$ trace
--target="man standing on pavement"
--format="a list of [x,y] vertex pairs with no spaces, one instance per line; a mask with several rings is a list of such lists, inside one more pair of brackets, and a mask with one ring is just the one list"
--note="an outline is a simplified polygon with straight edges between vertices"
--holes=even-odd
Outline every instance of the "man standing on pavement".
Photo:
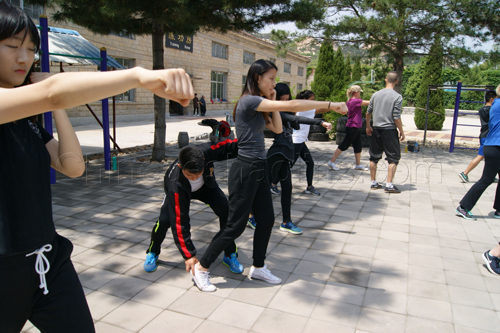
[[200,100],[200,104],[201,116],[205,116],[206,110],[206,102],[203,95],[202,96]]
[[[374,93],[371,97],[366,116],[366,133],[371,137],[369,151],[370,161],[371,189],[379,189],[383,187],[376,180],[377,163],[382,157],[382,153],[385,152],[388,163],[388,171],[387,180],[385,188],[385,193],[400,193],[400,190],[392,183],[396,170],[398,164],[401,157],[399,140],[404,141],[405,135],[402,126],[401,116],[402,104],[402,96],[393,89],[398,81],[398,74],[394,71],[390,71],[385,78],[386,88]],[[373,113],[373,129],[370,125],[370,121]]]
[[197,110],[198,112],[198,116],[200,115],[199,104],[199,100],[196,93],[195,92],[195,96],[193,100],[193,106],[194,108],[193,115],[196,115]]

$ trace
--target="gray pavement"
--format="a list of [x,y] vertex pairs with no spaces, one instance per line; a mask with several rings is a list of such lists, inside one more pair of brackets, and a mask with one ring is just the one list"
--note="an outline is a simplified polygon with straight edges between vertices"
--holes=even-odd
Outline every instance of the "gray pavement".
[[[500,222],[492,217],[495,186],[488,188],[472,211],[479,220],[468,221],[455,216],[454,210],[462,197],[481,173],[482,164],[470,174],[471,184],[461,184],[458,175],[475,155],[473,151],[461,151],[451,154],[439,149],[424,148],[420,153],[404,153],[394,181],[403,193],[389,195],[380,190],[370,190],[370,173],[352,170],[354,157],[351,149],[340,156],[341,171],[331,171],[324,165],[337,146],[332,142],[308,142],[309,147],[316,162],[314,184],[321,196],[302,195],[305,185],[305,164],[300,160],[293,170],[292,218],[305,232],[299,236],[279,232],[281,219],[280,196],[273,196],[276,220],[268,251],[267,263],[272,272],[283,279],[283,284],[275,286],[249,280],[247,276],[251,265],[252,231],[248,228],[238,240],[239,258],[245,267],[243,275],[232,274],[218,259],[211,268],[212,281],[219,289],[214,293],[201,293],[193,284],[169,232],[162,246],[159,269],[154,273],[145,273],[142,267],[152,228],[158,216],[163,196],[163,175],[167,166],[138,163],[129,157],[119,157],[119,170],[105,172],[101,160],[88,163],[86,172],[81,178],[71,179],[60,176],[53,188],[54,219],[58,232],[75,243],[72,259],[80,277],[98,332],[107,333],[132,332],[382,332],[500,332],[500,279],[487,271],[481,257],[483,252],[493,247],[500,238]],[[218,230],[217,218],[208,207],[198,202],[191,204],[192,234],[200,255]],[[218,162],[215,169],[222,189],[227,193],[226,176],[231,162]],[[387,167],[381,161],[377,178],[384,182]],[[180,149],[170,145],[166,155],[175,156]],[[362,164],[369,164],[366,148],[362,154]],[[39,332],[28,323],[23,332]]]

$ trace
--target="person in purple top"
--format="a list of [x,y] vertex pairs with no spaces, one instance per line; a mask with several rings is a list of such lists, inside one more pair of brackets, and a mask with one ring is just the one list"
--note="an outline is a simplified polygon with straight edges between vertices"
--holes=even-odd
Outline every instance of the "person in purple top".
[[363,91],[360,86],[354,85],[347,89],[348,100],[346,104],[348,108],[348,119],[346,125],[346,136],[340,145],[339,145],[331,159],[327,164],[331,169],[337,171],[341,169],[335,164],[336,159],[340,156],[342,152],[348,149],[352,145],[355,155],[355,169],[365,171],[370,169],[368,167],[361,165],[361,160],[360,162],[362,147],[360,127],[362,127],[362,111],[361,107],[369,105],[369,101],[362,100],[360,95]]

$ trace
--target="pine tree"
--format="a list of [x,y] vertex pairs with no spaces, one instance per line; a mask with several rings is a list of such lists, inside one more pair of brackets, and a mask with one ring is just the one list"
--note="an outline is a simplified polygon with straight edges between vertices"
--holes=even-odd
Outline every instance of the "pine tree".
[[350,55],[348,54],[345,60],[345,76],[344,74],[345,80],[345,84],[347,85],[352,82],[351,75],[352,68],[351,66]]
[[320,48],[318,63],[314,76],[314,80],[311,86],[312,91],[315,93],[316,100],[324,101],[329,99],[332,89],[334,82],[333,80],[334,76],[334,63],[333,65],[334,57],[334,51],[332,46],[330,42],[324,41]]
[[361,75],[362,77],[361,71],[362,73],[360,57],[357,57],[354,64],[352,72],[352,82],[361,81]]
[[[475,66],[468,71],[466,76],[462,78],[462,85],[484,85],[485,81],[481,74],[480,66]],[[484,92],[468,91],[461,91],[461,100],[468,101],[484,101]],[[472,110],[478,110],[482,105],[478,103],[461,103],[460,106],[461,109]]]
[[[427,104],[428,85],[442,85],[443,50],[440,38],[436,38],[433,45],[431,47],[424,69],[421,82],[416,100],[416,105],[414,121],[418,129],[424,129],[425,125],[425,111]],[[427,129],[432,130],[441,130],[445,119],[445,111],[443,105],[443,90],[441,89],[435,91],[431,91],[429,98],[429,110],[434,112],[428,112],[428,124]]]
[[340,46],[339,46],[335,55],[333,66],[333,78],[332,95],[337,95],[344,90],[345,82],[345,67],[344,58]]

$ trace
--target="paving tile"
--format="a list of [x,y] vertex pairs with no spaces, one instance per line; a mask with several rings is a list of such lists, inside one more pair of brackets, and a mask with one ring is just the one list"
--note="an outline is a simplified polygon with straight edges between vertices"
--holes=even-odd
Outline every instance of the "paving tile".
[[313,296],[320,296],[326,284],[326,281],[317,279],[309,276],[299,275],[295,274],[291,274],[286,281],[282,284],[282,290],[287,290],[293,292],[302,293]]
[[122,304],[127,300],[121,298],[98,291],[94,291],[86,296],[87,302],[89,306],[91,313],[92,317],[95,321],[99,320]]
[[444,268],[443,261],[444,260],[440,257],[426,255],[414,253],[410,253],[409,256],[409,264],[412,265],[425,267],[429,268],[442,269]]
[[271,309],[265,309],[255,323],[252,328],[252,332],[259,332],[264,333],[273,332],[279,333],[281,332],[286,333],[290,332],[291,333],[295,332],[300,333],[302,332],[309,318],[306,317],[295,315],[280,311]]
[[188,332],[186,333],[194,332],[203,322],[203,320],[198,318],[171,311],[165,310],[152,320],[141,330],[140,329],[140,333],[156,333],[160,332],[179,333]]
[[431,332],[450,333],[454,333],[455,330],[452,324],[439,321],[420,318],[409,316],[407,316],[406,325],[406,333],[414,333]]
[[457,272],[449,271],[445,271],[447,283],[449,285],[461,287],[474,289],[484,291],[486,291],[486,288],[482,278],[480,275],[475,275]]
[[408,296],[408,315],[423,318],[447,322],[452,322],[452,311],[450,303],[431,299],[418,297],[414,296]]
[[231,300],[224,300],[216,310],[212,313],[208,319],[212,321],[235,327],[246,330],[250,330],[260,316],[263,312],[264,308]]
[[221,333],[244,333],[248,331],[241,329],[223,324],[207,320],[206,320],[193,332],[198,333],[210,333],[214,332]]
[[489,309],[493,309],[493,304],[491,300],[489,292],[482,291],[466,288],[454,286],[449,286],[450,302],[453,303],[471,306],[473,307]]
[[371,265],[372,259],[368,258],[362,258],[364,257],[342,254],[341,254],[338,259],[336,266],[348,268],[351,268],[359,270],[365,270],[369,271],[371,269]]
[[372,272],[369,279],[368,286],[370,288],[387,290],[388,291],[407,294],[408,279],[392,275],[374,273]]
[[302,293],[298,293],[286,290],[280,290],[274,297],[270,303],[269,302],[268,308],[279,310],[287,313],[305,316],[309,317],[313,310],[319,298],[314,296],[308,295]]
[[368,284],[370,274],[369,271],[363,270],[359,270],[350,268],[338,267],[336,266],[333,271],[331,275],[329,280],[335,282],[350,284],[363,287],[366,287]]
[[88,266],[94,266],[114,256],[114,254],[112,253],[99,251],[92,249],[88,249],[88,250],[81,253],[77,255],[72,257],[72,261],[84,264]]
[[500,323],[498,317],[495,312],[491,310],[475,308],[468,306],[456,304],[452,304],[453,317],[456,324],[478,329],[490,331],[498,331],[499,325]]
[[278,254],[283,257],[285,257],[297,259],[301,259],[303,257],[307,250],[306,248],[299,248],[292,246],[280,244],[274,249],[273,253]]
[[379,260],[373,260],[372,264],[371,271],[377,273],[392,275],[403,277],[408,277],[408,265],[403,263],[399,263],[391,261]]
[[314,250],[315,249],[309,249],[305,254],[302,260],[306,260],[325,264],[334,266],[336,263],[338,259],[338,254],[330,253],[330,252]]
[[128,301],[123,304],[104,317],[101,321],[115,326],[133,331],[138,331],[158,315],[161,311],[160,309],[135,302]]
[[321,280],[327,280],[330,276],[333,270],[333,266],[327,265],[323,263],[318,263],[310,261],[301,260],[293,272],[294,274],[310,276],[316,279]]
[[132,298],[133,301],[144,304],[160,308],[161,309],[166,309],[176,300],[187,291],[185,289],[177,288],[172,286],[157,284],[151,284],[145,288]]
[[316,319],[312,318],[309,318],[306,324],[303,332],[306,333],[330,332],[343,333],[354,333],[355,329],[351,327],[344,326],[335,324],[334,323]]
[[101,262],[94,267],[98,268],[111,271],[118,273],[124,273],[135,266],[142,262],[141,260],[120,255],[115,255]]
[[120,275],[102,286],[98,290],[106,293],[126,299],[132,298],[142,290],[151,284],[152,282],[124,275]]
[[191,291],[187,291],[175,300],[168,308],[168,310],[179,312],[187,315],[196,317],[204,319],[208,318],[212,313],[224,300],[219,297],[217,297],[208,293],[200,293]]
[[450,299],[447,285],[441,283],[413,279],[410,278],[408,281],[408,295],[413,296],[438,300],[442,301],[449,302]]
[[407,311],[407,295],[405,294],[398,293],[387,291],[383,289],[379,289],[367,288],[362,305],[366,307],[382,310],[395,313],[399,313],[405,315]]
[[108,271],[95,268],[89,268],[79,275],[80,283],[81,281],[82,286],[94,290],[96,290],[110,281],[120,276],[119,274]]
[[405,322],[406,318],[404,315],[387,312],[369,308],[362,308],[361,312],[359,315],[359,321],[357,325],[357,329],[362,330],[369,332],[378,333],[404,332],[405,328]]
[[276,286],[256,284],[252,282],[248,282],[244,281],[227,296],[227,298],[233,300],[241,302],[256,305],[266,308],[280,288]]
[[109,324],[108,324],[101,322],[97,322],[95,325],[95,327],[96,333],[129,333],[133,331],[126,330]]
[[375,248],[356,244],[346,243],[343,248],[342,250],[342,254],[353,255],[357,255],[361,253],[365,258],[371,258],[373,257],[375,252]]
[[362,307],[354,305],[327,299],[323,298],[320,298],[312,314],[311,313],[311,318],[331,322],[345,326],[355,328],[358,321]]

